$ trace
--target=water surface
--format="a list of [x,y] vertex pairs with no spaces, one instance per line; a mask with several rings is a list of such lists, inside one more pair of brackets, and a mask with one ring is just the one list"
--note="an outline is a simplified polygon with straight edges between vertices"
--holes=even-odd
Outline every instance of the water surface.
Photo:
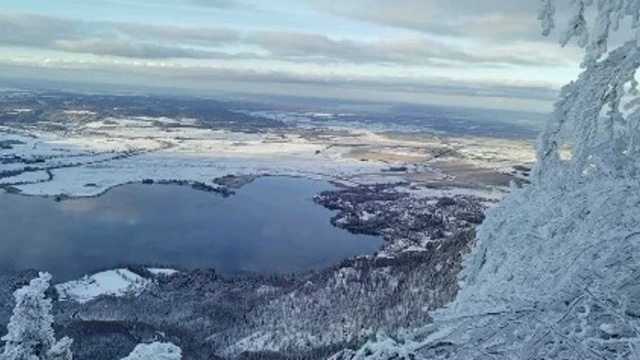
[[251,272],[287,272],[321,268],[346,257],[371,252],[380,247],[382,240],[378,238],[352,234],[332,226],[329,221],[332,212],[312,202],[312,195],[332,187],[328,183],[311,180],[273,177],[259,179],[239,190],[235,196],[224,198],[219,195],[178,186],[133,184],[116,188],[99,197],[76,199],[58,202],[52,199],[5,194],[0,195],[0,271],[30,269],[51,271],[58,281],[77,277],[89,272],[131,264],[154,264],[187,268],[214,268],[224,273]]

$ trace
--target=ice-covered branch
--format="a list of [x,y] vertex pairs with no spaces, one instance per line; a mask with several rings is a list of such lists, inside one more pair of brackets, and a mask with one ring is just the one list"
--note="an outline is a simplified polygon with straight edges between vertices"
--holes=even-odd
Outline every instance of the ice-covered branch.
[[[636,173],[638,166],[638,107],[635,75],[640,63],[640,54],[637,39],[632,39],[612,50],[608,48],[610,35],[621,28],[623,22],[627,20],[629,28],[638,30],[640,23],[640,2],[636,0],[570,0],[569,21],[560,39],[563,46],[575,37],[579,46],[585,49],[584,71],[577,80],[564,87],[553,114],[538,142],[538,163],[534,172],[534,181],[548,184],[562,182],[568,175],[573,179],[588,176],[623,176]],[[542,0],[539,17],[545,35],[549,34],[555,26],[556,8],[563,0]]]
[[621,29],[622,22],[626,19],[630,19],[629,28],[637,31],[640,26],[640,3],[636,0],[541,0],[539,19],[542,25],[544,36],[549,35],[555,27],[556,7],[561,3],[569,3],[569,20],[561,35],[561,45],[565,45],[576,37],[578,45],[586,50],[584,66],[588,67],[593,64],[609,51],[608,46],[611,34]]

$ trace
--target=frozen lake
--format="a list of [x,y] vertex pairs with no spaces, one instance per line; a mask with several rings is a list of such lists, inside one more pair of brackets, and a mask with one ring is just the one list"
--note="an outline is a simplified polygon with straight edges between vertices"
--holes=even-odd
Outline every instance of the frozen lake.
[[28,269],[46,270],[52,273],[57,282],[78,277],[86,273],[131,264],[164,265],[191,269],[198,268],[214,268],[223,273],[256,272],[269,273],[293,272],[321,268],[346,257],[375,251],[383,243],[380,238],[352,234],[332,226],[329,221],[333,212],[313,203],[312,196],[333,186],[324,182],[301,179],[268,177],[259,179],[237,191],[237,195],[225,198],[219,195],[171,185],[128,185],[116,188],[99,197],[76,199],[58,202],[52,199],[5,194],[0,194],[0,271]]

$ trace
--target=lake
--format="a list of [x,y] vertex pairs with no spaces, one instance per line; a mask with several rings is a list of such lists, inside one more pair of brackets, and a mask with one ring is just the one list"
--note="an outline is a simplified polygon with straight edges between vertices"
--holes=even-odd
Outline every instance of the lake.
[[100,197],[75,199],[57,202],[52,199],[6,194],[0,194],[0,271],[34,269],[50,271],[56,281],[64,281],[95,271],[133,264],[158,265],[190,269],[201,268],[213,268],[227,274],[246,272],[276,273],[293,272],[322,268],[346,257],[373,252],[383,244],[382,238],[351,234],[330,224],[331,211],[313,203],[312,197],[317,193],[334,187],[325,182],[293,178],[268,177],[258,179],[238,190],[236,195],[226,198],[216,194],[173,185],[153,185],[133,184],[112,189]]

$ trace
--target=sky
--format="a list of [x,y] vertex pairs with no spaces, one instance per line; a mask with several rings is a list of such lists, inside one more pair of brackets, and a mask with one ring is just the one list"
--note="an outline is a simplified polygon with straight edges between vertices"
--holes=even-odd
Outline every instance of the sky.
[[550,111],[559,87],[577,77],[582,52],[572,46],[561,48],[554,37],[543,38],[537,18],[538,1],[530,0],[89,0],[3,0],[0,9],[0,77],[55,80],[93,84],[128,85],[165,88],[176,92],[265,94],[466,106],[544,112]]

